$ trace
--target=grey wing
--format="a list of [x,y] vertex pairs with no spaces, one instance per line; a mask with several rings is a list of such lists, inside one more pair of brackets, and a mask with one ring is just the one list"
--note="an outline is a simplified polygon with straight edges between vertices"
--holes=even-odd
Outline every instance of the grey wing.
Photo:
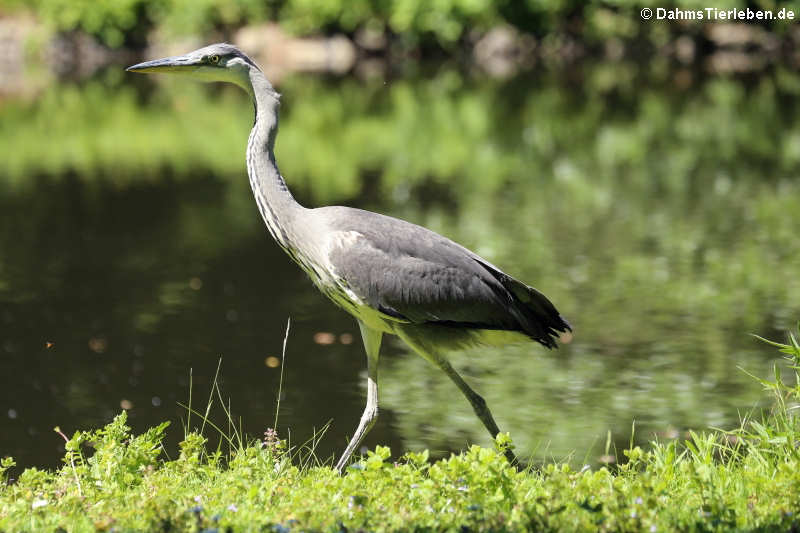
[[570,327],[544,295],[507,275],[469,250],[434,232],[407,222],[357,210],[348,210],[347,231],[359,235],[344,244],[330,248],[329,259],[337,277],[369,306],[396,319],[413,323],[430,323],[471,328],[521,331],[550,348],[559,331],[568,331]]
[[398,253],[362,241],[348,249],[343,247],[333,252],[330,258],[335,267],[335,272],[361,299],[380,312],[402,320],[415,323],[430,322],[473,322],[487,325],[494,320],[492,311],[499,305],[497,296],[480,276],[464,268],[428,257]]

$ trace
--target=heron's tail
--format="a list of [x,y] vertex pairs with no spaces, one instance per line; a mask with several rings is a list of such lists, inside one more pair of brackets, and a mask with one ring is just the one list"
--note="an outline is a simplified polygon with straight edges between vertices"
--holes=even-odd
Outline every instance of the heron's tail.
[[564,343],[569,343],[572,339],[572,328],[568,321],[562,316],[546,296],[534,288],[521,282],[490,265],[481,261],[482,265],[496,278],[508,293],[507,297],[511,299],[510,311],[517,320],[522,331],[534,340],[549,348],[557,348],[557,339]]
[[572,341],[572,328],[568,321],[563,317],[545,295],[537,290],[509,277],[507,282],[503,284],[521,304],[517,309],[524,318],[520,321],[525,333],[548,348],[557,348],[556,340],[560,340],[564,344]]

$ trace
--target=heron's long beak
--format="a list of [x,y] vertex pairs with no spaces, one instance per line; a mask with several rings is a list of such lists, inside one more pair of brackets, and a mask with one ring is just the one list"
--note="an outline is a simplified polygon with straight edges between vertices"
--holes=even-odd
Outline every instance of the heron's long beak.
[[194,72],[199,65],[196,59],[189,56],[176,56],[144,62],[126,68],[126,71],[132,72],[143,73],[181,72],[186,73]]

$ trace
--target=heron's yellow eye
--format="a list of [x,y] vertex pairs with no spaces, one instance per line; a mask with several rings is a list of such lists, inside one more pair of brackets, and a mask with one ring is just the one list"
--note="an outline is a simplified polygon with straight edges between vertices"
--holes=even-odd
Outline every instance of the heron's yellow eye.
[[211,55],[210,57],[209,55],[208,61],[213,64],[217,64],[218,63],[220,58],[219,57],[218,55]]

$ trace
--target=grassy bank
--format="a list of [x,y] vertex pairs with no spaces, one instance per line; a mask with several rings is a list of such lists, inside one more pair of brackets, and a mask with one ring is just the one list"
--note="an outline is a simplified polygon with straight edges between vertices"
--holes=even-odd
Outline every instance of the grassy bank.
[[[654,442],[646,451],[638,447],[622,451],[619,466],[575,469],[563,464],[547,464],[520,472],[506,463],[501,450],[512,443],[506,435],[499,436],[493,450],[474,446],[464,453],[431,464],[426,453],[407,454],[393,462],[389,448],[378,447],[340,476],[316,460],[308,447],[291,448],[269,431],[266,439],[243,444],[235,432],[215,448],[200,433],[188,433],[175,460],[160,459],[166,423],[135,436],[128,429],[124,412],[103,429],[77,433],[67,441],[63,467],[54,473],[30,468],[0,488],[0,531],[260,530],[275,531],[308,530],[578,530],[645,531],[694,530],[745,530],[790,531],[800,527],[800,425],[796,413],[800,392],[800,346],[792,336],[788,345],[775,344],[787,357],[795,383],[787,384],[776,369],[775,380],[761,382],[776,398],[772,411],[745,418],[738,430],[691,433],[685,441]],[[0,471],[7,479],[13,472],[14,460],[5,458]]]

